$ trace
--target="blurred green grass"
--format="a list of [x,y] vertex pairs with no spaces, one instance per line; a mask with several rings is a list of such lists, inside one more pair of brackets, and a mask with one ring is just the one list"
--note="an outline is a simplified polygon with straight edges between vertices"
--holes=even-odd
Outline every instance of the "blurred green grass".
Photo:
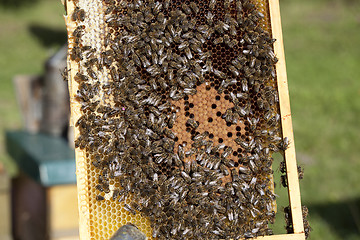
[[[302,202],[310,208],[310,222],[313,229],[310,239],[324,239],[331,240],[346,239],[351,240],[360,239],[360,179],[359,175],[360,167],[359,125],[360,121],[360,2],[353,0],[321,0],[317,1],[307,0],[280,0],[289,87],[298,162],[305,167],[305,178],[301,182]],[[4,149],[3,133],[5,129],[21,128],[21,121],[11,80],[15,74],[42,74],[44,61],[56,51],[62,42],[62,34],[65,30],[63,16],[64,10],[59,0],[40,0],[31,4],[27,4],[22,7],[7,7],[0,4],[0,121],[0,161],[5,163],[10,172],[14,171]],[[283,195],[286,189],[280,189],[281,197],[278,201],[279,206],[286,204],[287,200]],[[275,232],[283,231],[283,224],[277,224]]]
[[[360,195],[359,159],[360,153],[359,142],[360,130],[359,126],[360,110],[360,46],[360,1],[296,1],[280,1],[281,9],[286,59],[297,156],[300,165],[305,165],[305,177],[301,184],[302,202],[310,208],[310,222],[313,228],[312,239],[360,239],[359,218],[360,213],[358,208],[352,208],[352,201],[358,202]],[[348,230],[343,226],[343,222],[349,223]],[[328,206],[327,211],[323,211],[322,206]]]

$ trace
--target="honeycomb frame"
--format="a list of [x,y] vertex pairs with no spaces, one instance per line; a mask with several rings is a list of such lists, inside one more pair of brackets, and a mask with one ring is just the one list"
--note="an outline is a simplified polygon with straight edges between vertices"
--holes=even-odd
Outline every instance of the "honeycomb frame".
[[[282,134],[288,138],[290,143],[288,149],[285,150],[286,171],[288,182],[288,186],[289,200],[292,213],[292,218],[294,233],[292,234],[258,237],[258,239],[305,239],[301,208],[300,195],[293,134],[287,82],[281,26],[279,6],[278,0],[270,0],[265,4],[268,4],[269,17],[272,36],[277,40],[274,44],[274,51],[279,61],[276,64],[277,86],[279,94],[279,100]],[[92,177],[86,165],[86,153],[80,149],[76,149],[77,179],[79,203],[80,239],[94,239],[89,233],[101,223],[103,215],[92,216],[91,211],[95,204],[94,199],[89,199],[89,178]],[[77,72],[77,65],[68,60],[69,87],[71,98],[71,119],[72,126],[81,115],[80,110],[80,104],[73,98],[76,93],[77,84],[74,80],[75,73]],[[109,231],[102,236],[107,239],[111,236],[110,232],[120,225],[130,221],[138,225],[145,225],[139,229],[150,231],[148,222],[138,215],[135,219],[127,217],[123,218],[124,220],[114,219],[112,225],[113,229],[104,228],[103,231]],[[75,30],[75,26],[68,16],[64,16],[69,36]],[[67,0],[66,5],[67,12],[72,13],[74,9],[74,2]],[[73,42],[69,39],[69,53],[73,46]],[[79,131],[75,128],[75,139],[79,136]],[[103,204],[102,208],[106,209],[110,207]],[[114,205],[113,208],[121,208]]]

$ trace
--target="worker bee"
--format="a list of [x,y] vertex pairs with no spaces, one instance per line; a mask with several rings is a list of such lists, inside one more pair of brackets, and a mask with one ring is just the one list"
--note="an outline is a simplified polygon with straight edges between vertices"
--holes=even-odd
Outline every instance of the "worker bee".
[[83,60],[83,58],[82,53],[80,48],[76,46],[74,46],[71,51],[70,55],[70,59],[73,61],[79,62],[79,61]]
[[220,78],[225,79],[226,78],[226,74],[223,72],[217,69],[213,68],[213,71],[214,75]]
[[92,79],[97,80],[98,78],[96,72],[95,74],[95,70],[94,72],[91,67],[88,67],[86,70],[88,74],[88,77],[89,75]]
[[304,175],[304,171],[303,167],[299,166],[297,166],[298,173],[298,177],[300,180],[303,179]]
[[79,72],[78,71],[74,77],[74,80],[78,83],[80,83],[88,80],[88,77],[84,75]]
[[102,201],[106,199],[102,196],[100,195],[97,195],[96,198],[97,201]]
[[231,5],[232,0],[225,0],[224,3],[224,7],[225,9],[229,9],[230,7],[230,3]]
[[223,37],[219,37],[215,39],[214,38],[213,44],[216,45],[224,42],[224,41]]
[[197,92],[198,91],[194,88],[184,88],[183,93],[187,95],[195,95]]
[[210,0],[209,5],[210,10],[214,10],[216,6],[217,2],[216,0]]
[[280,167],[279,168],[281,173],[286,173],[286,163],[287,162],[283,161],[280,163]]
[[84,25],[78,25],[80,26],[76,27],[77,28],[73,31],[72,36],[76,38],[79,38],[83,35],[85,27]]
[[239,72],[236,68],[235,66],[231,65],[228,67],[231,73],[236,77],[238,77],[240,73]]
[[186,124],[193,128],[194,129],[196,129],[199,125],[200,124],[193,119],[191,118],[187,120]]
[[199,8],[195,2],[190,2],[190,4],[189,5],[193,12],[196,14],[199,12]]
[[224,164],[220,164],[219,169],[220,167],[221,172],[224,176],[228,176],[230,174],[228,169]]
[[75,7],[75,8],[71,16],[71,20],[74,21],[78,21],[76,20],[83,21],[85,20],[85,12],[84,10],[79,8],[80,7]]
[[188,47],[184,49],[184,51],[188,59],[192,59],[193,57],[192,53],[189,47]]
[[129,212],[133,215],[137,214],[136,213],[136,212],[130,205],[125,203],[123,208],[127,211]]
[[223,31],[228,31],[230,27],[230,25],[222,21],[218,21],[216,25],[214,27],[216,31],[222,34],[223,33],[225,32]]
[[181,6],[182,10],[187,14],[191,14],[192,12],[190,7],[184,2]]
[[236,182],[240,180],[238,173],[235,169],[232,169],[231,172],[232,177],[232,181]]
[[225,158],[226,158],[232,154],[233,153],[233,149],[230,147],[226,147],[223,153],[222,152],[222,157]]
[[247,79],[243,78],[245,79],[243,79],[240,81],[242,90],[244,92],[248,92],[249,88],[248,87],[248,83]]
[[280,178],[282,186],[286,188],[287,186],[288,188],[287,176],[285,175],[281,175],[281,180]]
[[211,26],[211,24],[212,26],[214,21],[214,17],[215,15],[210,11],[209,10],[206,16],[207,23]]
[[194,141],[198,140],[202,140],[209,136],[209,132],[208,131],[204,131],[203,133],[195,135],[193,138]]
[[290,143],[287,137],[285,137],[279,144],[279,146],[278,146],[280,150],[284,151],[288,148]]

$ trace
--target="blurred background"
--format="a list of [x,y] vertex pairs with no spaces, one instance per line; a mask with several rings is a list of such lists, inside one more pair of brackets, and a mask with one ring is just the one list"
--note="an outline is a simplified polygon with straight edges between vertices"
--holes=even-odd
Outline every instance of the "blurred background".
[[[309,239],[325,239],[329,240],[348,239],[360,239],[360,75],[360,0],[281,0],[280,3],[292,114],[298,163],[305,168],[304,178],[300,183],[303,204],[309,206],[310,222],[313,230]],[[64,10],[59,0],[0,0],[0,173],[9,177],[17,175],[17,168],[6,152],[4,144],[4,134],[5,130],[22,128],[22,120],[16,98],[12,80],[17,74],[38,75],[44,74],[44,62],[59,50],[66,41],[66,31],[63,18]],[[7,216],[0,216],[0,238],[7,228],[6,221],[10,211],[0,212]],[[0,187],[0,195],[5,196],[9,189]],[[286,202],[286,198],[279,198],[279,204]],[[0,201],[8,201],[3,196]],[[4,206],[5,202],[0,202],[0,206]],[[4,180],[1,184],[9,184]]]

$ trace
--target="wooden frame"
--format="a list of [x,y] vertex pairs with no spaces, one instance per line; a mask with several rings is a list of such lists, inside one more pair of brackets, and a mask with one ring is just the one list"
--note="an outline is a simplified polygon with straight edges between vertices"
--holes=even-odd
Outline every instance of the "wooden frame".
[[[283,136],[288,138],[290,143],[289,147],[285,152],[285,158],[288,183],[288,191],[290,207],[291,209],[294,234],[286,235],[288,239],[305,239],[300,193],[298,173],[297,167],[293,132],[291,115],[289,95],[287,80],[286,68],[283,41],[280,12],[279,0],[269,0],[269,8],[272,34],[276,41],[274,44],[274,51],[279,60],[276,66],[278,90],[279,92],[279,100],[281,121]],[[289,236],[295,236],[293,238]],[[301,236],[301,238],[296,237]]]
[[[274,52],[279,60],[276,67],[279,96],[281,121],[283,136],[288,138],[290,143],[289,147],[285,152],[286,172],[288,180],[288,191],[294,234],[287,234],[259,237],[256,239],[273,240],[305,240],[299,184],[296,160],[294,140],[290,107],[286,70],[282,32],[280,15],[279,0],[268,0],[270,18],[272,35],[276,40],[274,44]],[[86,199],[86,192],[88,188],[87,183],[87,171],[85,162],[85,154],[81,149],[76,149],[78,194],[80,230],[80,239],[90,239],[89,230],[90,226],[89,211],[89,199]],[[68,59],[69,78],[69,89],[71,100],[71,125],[74,125],[74,121],[80,116],[80,104],[75,101],[73,96],[76,94],[77,84],[73,79],[74,74],[78,71],[77,66],[73,66]],[[73,22],[71,22],[69,17],[65,16],[65,21],[69,35],[70,36],[75,27]],[[66,0],[65,6],[68,12],[72,12],[74,8],[74,3],[70,0]],[[75,139],[78,137],[79,133],[75,127]],[[69,41],[69,49],[73,48],[73,42]]]

